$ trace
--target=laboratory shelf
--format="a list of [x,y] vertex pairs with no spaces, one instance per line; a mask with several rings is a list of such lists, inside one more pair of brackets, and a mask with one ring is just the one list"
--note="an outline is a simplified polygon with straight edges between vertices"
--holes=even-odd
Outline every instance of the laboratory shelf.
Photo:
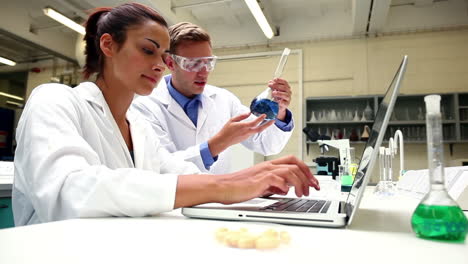
[[[355,139],[356,133],[361,138],[366,125],[371,128],[376,111],[383,96],[379,95],[371,95],[367,96],[353,96],[349,97],[345,96],[335,97],[310,97],[305,99],[305,110],[303,124],[308,127],[314,130],[321,135],[334,136],[339,135],[349,139],[352,134]],[[428,94],[418,94],[408,95],[400,94],[397,99],[385,136],[385,143],[399,128],[403,133],[406,143],[413,143],[417,144],[426,142],[425,111],[424,97]],[[444,138],[444,143],[450,144],[463,142],[467,142],[468,136],[468,93],[451,93],[447,94],[441,94],[441,109]],[[350,141],[351,144],[355,143],[360,144],[366,143],[366,141],[358,140],[360,141]],[[313,144],[306,137],[305,144]]]
[[319,124],[317,125],[324,124],[373,124],[374,121],[372,120],[370,121],[327,121],[311,122],[309,121],[305,123],[309,124]]

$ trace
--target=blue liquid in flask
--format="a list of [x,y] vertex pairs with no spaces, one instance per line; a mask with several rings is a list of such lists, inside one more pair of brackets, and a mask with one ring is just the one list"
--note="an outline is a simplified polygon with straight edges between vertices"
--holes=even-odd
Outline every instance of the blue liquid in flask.
[[274,101],[267,99],[266,98],[257,100],[257,98],[254,98],[251,103],[250,108],[251,112],[256,116],[259,116],[263,114],[267,114],[265,120],[270,120],[275,119],[278,113],[279,107],[278,103]]

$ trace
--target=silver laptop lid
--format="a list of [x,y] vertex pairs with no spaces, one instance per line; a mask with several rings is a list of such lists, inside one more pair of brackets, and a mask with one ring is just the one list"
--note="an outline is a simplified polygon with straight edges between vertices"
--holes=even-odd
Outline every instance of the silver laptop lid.
[[399,90],[406,68],[408,57],[405,55],[389,87],[378,108],[373,125],[372,130],[362,155],[358,170],[356,174],[354,182],[345,205],[345,211],[348,218],[348,226],[352,221],[363,195],[364,190],[367,185],[370,178],[370,173],[372,173],[375,162],[377,158],[378,150],[383,140],[386,130]]

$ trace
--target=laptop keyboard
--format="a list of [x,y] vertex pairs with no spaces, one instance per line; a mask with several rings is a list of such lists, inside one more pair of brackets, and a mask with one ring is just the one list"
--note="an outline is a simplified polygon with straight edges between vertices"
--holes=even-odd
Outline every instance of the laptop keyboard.
[[289,212],[320,213],[326,213],[330,207],[331,201],[319,200],[296,199],[294,198],[284,198],[273,204],[263,208],[262,209],[266,211],[285,211]]

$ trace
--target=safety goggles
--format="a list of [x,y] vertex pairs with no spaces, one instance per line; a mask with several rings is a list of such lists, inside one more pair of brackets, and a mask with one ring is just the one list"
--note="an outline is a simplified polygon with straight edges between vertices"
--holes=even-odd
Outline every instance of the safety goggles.
[[212,71],[214,69],[216,62],[217,58],[216,56],[200,57],[189,58],[172,54],[170,55],[174,60],[183,70],[191,72],[199,72],[205,67],[207,72],[208,71]]

